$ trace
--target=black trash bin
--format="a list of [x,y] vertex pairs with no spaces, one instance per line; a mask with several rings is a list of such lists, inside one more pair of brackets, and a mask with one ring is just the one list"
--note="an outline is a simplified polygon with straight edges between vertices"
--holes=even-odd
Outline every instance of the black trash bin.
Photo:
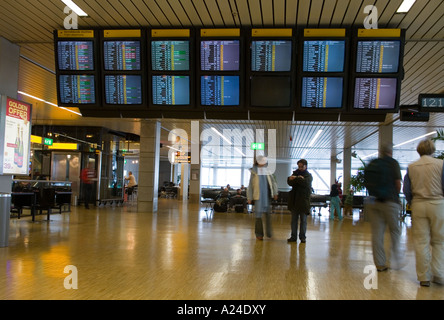
[[11,198],[11,194],[7,193],[0,193],[0,247],[7,247],[9,242],[9,224],[10,216]]

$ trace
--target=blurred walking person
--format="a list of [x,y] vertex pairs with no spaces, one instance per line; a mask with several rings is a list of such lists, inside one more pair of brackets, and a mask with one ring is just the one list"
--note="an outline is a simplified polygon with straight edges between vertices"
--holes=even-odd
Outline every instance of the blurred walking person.
[[401,206],[400,204],[399,193],[401,189],[401,175],[399,163],[392,157],[392,144],[385,144],[380,148],[381,157],[373,160],[367,165],[364,172],[365,186],[374,200],[373,204],[366,204],[370,217],[372,229],[372,245],[374,262],[378,271],[384,271],[388,269],[389,265],[386,258],[386,253],[384,247],[384,235],[386,227],[388,226],[391,238],[391,257],[390,268],[395,269],[401,269],[404,265],[404,250],[401,246],[400,242],[401,236],[401,229],[399,221]]
[[417,151],[420,155],[420,159],[410,164],[407,171],[404,181],[403,191],[408,203],[411,205],[413,240],[416,258],[416,269],[418,281],[420,281],[420,285],[428,287],[431,281],[443,285],[444,280],[444,183],[443,160],[431,157],[435,151],[435,146],[432,140],[422,140],[417,147]]
[[278,196],[278,192],[277,183],[274,175],[269,173],[266,166],[267,162],[267,158],[263,156],[257,156],[255,163],[252,169],[250,169],[251,174],[248,188],[247,189],[247,195],[248,203],[251,204],[254,200],[255,224],[255,235],[258,240],[263,240],[264,234],[262,218],[262,214],[265,216],[266,236],[270,238],[272,237],[271,213],[271,199],[277,200]]

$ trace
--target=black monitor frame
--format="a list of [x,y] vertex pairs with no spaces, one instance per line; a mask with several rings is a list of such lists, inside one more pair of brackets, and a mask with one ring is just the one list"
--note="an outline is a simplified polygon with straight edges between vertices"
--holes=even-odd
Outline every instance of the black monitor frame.
[[[283,28],[291,34],[287,35],[280,34],[279,32],[275,35],[262,34],[262,29],[256,29],[258,33],[252,34],[255,32],[255,28],[250,28],[247,35],[246,62],[246,104],[251,119],[262,119],[267,118],[272,113],[274,117],[278,113],[282,113],[281,120],[292,120],[294,108],[294,101],[296,81],[295,71],[296,69],[296,58],[297,54],[296,35],[294,28]],[[252,71],[252,47],[253,41],[291,41],[291,63],[289,71]],[[262,78],[264,79],[269,78],[286,78],[290,80],[289,89],[289,93],[290,93],[288,106],[279,106],[253,105],[252,99],[254,92],[252,91],[253,81]]]
[[[80,109],[86,108],[91,109],[100,108],[102,105],[101,82],[100,73],[100,49],[99,45],[98,30],[73,30],[72,34],[69,30],[54,30],[53,34],[54,38],[55,57],[57,101],[59,106],[68,107],[76,107]],[[58,45],[59,41],[93,41],[93,48],[94,70],[63,70],[59,68],[58,49]],[[78,103],[63,103],[61,97],[60,82],[59,77],[63,75],[72,75],[70,76],[85,75],[94,76],[95,86],[95,103],[88,104]],[[79,32],[79,36],[77,38],[75,32]],[[92,31],[92,36],[87,35]]]
[[[149,100],[148,104],[149,110],[154,110],[158,112],[162,112],[166,114],[173,113],[182,111],[186,112],[195,110],[195,43],[195,34],[194,29],[180,29],[183,31],[190,31],[188,36],[180,34],[175,35],[174,29],[163,29],[161,30],[172,31],[172,36],[166,35],[153,36],[155,28],[148,30],[148,39],[146,56],[148,60],[148,76],[149,82],[148,86]],[[152,61],[152,41],[189,41],[189,71],[181,70],[153,70]],[[190,103],[183,105],[176,104],[174,105],[154,104],[153,97],[153,84],[152,80],[153,76],[164,76],[162,75],[171,76],[188,76],[190,81]]]
[[[102,97],[103,109],[113,111],[124,112],[128,110],[145,110],[147,107],[147,103],[148,97],[145,56],[146,56],[146,33],[143,28],[129,29],[125,29],[131,31],[136,31],[140,30],[140,37],[130,36],[107,36],[106,38],[104,34],[106,30],[114,31],[108,28],[101,31],[100,35],[101,53],[101,69]],[[141,66],[140,70],[105,70],[104,52],[105,54],[104,45],[104,41],[140,41],[140,58]],[[112,104],[106,102],[106,85],[105,76],[120,76],[122,75],[133,76],[141,76],[141,89],[142,99],[140,104]]]
[[[245,99],[245,55],[244,30],[235,28],[235,31],[238,32],[239,36],[230,34],[230,32],[224,33],[222,29],[199,29],[196,38],[196,83],[196,105],[199,110],[203,110],[206,114],[206,117],[210,119],[214,117],[215,114],[222,113],[226,115],[243,113],[245,115],[239,116],[242,118],[246,118]],[[232,70],[228,71],[220,70],[201,70],[201,41],[230,41],[235,40],[239,41],[239,70]],[[201,89],[201,76],[239,76],[239,105],[203,105],[201,99],[202,90]],[[221,30],[221,33],[213,33],[205,34],[205,30]]]
[[[352,47],[350,51],[352,55],[351,60],[349,88],[349,101],[346,113],[353,114],[378,114],[397,113],[399,110],[401,83],[404,77],[403,61],[405,38],[405,29],[399,29],[399,36],[381,36],[377,35],[373,36],[360,37],[359,34],[362,28],[353,28],[352,41]],[[357,54],[358,41],[400,41],[400,47],[398,67],[398,72],[394,73],[366,73],[356,72]],[[397,86],[396,91],[395,104],[393,109],[381,109],[359,108],[354,108],[354,100],[356,80],[358,78],[397,78]],[[380,29],[380,31],[374,31],[377,32],[384,32],[389,30],[387,29]]]
[[[349,74],[350,48],[350,28],[340,28],[338,32],[343,32],[344,36],[337,35],[336,32],[330,35],[328,31],[323,35],[312,35],[314,36],[305,35],[305,29],[309,30],[312,28],[300,28],[298,31],[298,55],[297,59],[298,63],[297,76],[297,84],[295,104],[296,109],[295,120],[298,120],[298,114],[331,114],[338,115],[346,110],[347,106]],[[304,45],[305,41],[344,41],[344,63],[342,72],[323,72],[303,71],[304,51]],[[342,102],[341,106],[337,108],[305,107],[302,106],[303,79],[308,77],[335,78],[342,78],[342,85],[343,89],[342,96]],[[328,27],[326,30],[330,31]],[[318,28],[321,30],[324,28]]]

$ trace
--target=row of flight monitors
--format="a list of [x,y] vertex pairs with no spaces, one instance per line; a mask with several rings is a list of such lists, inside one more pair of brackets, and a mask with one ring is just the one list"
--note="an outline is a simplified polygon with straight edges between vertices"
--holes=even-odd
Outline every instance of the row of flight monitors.
[[400,29],[285,29],[143,29],[115,30],[60,30],[54,32],[55,41],[58,103],[62,106],[108,110],[117,109],[183,110],[230,111],[293,111],[311,113],[330,112],[377,113],[398,112],[402,70],[405,31]]

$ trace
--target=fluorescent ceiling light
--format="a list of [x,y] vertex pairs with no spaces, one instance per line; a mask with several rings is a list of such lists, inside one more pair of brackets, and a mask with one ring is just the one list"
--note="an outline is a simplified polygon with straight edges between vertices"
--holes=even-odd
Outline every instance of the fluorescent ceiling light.
[[398,144],[392,147],[394,148],[404,145],[417,140],[424,138],[428,136],[436,133],[436,131],[434,131],[429,133],[428,133],[424,135],[411,139],[402,143]]
[[214,127],[210,128],[225,140],[225,141],[231,145],[231,141],[229,140],[225,137],[218,131]]
[[241,154],[242,156],[246,157],[246,156],[239,148],[235,147],[234,146],[234,150]]
[[87,16],[89,15],[85,12],[77,5],[71,0],[62,0],[63,4],[64,3],[73,11],[79,16]]
[[165,146],[176,151],[180,151],[178,152],[182,151],[178,149],[170,146]]
[[82,114],[78,112],[74,111],[64,107],[58,106],[58,105],[47,101],[40,98],[34,96],[21,91],[17,91],[18,93],[22,95],[27,96],[34,99],[45,103],[56,107],[70,112],[78,115],[82,116]]
[[[436,133],[436,131],[435,131],[428,133],[417,137],[401,143],[393,146],[393,148],[396,148],[412,142],[426,137],[432,135]],[[373,156],[378,155],[379,152],[375,152],[362,158],[362,159],[366,159]]]
[[411,8],[415,2],[417,0],[404,0],[400,6],[397,10],[396,12],[399,13],[407,13]]
[[323,131],[324,130],[320,129],[313,138],[310,142],[308,146],[311,147],[312,147],[315,142],[319,137],[320,135]]
[[[308,148],[312,147],[323,131],[322,129],[319,129],[315,135],[309,143],[308,146]],[[308,152],[308,149],[305,149],[300,158],[304,158]]]

